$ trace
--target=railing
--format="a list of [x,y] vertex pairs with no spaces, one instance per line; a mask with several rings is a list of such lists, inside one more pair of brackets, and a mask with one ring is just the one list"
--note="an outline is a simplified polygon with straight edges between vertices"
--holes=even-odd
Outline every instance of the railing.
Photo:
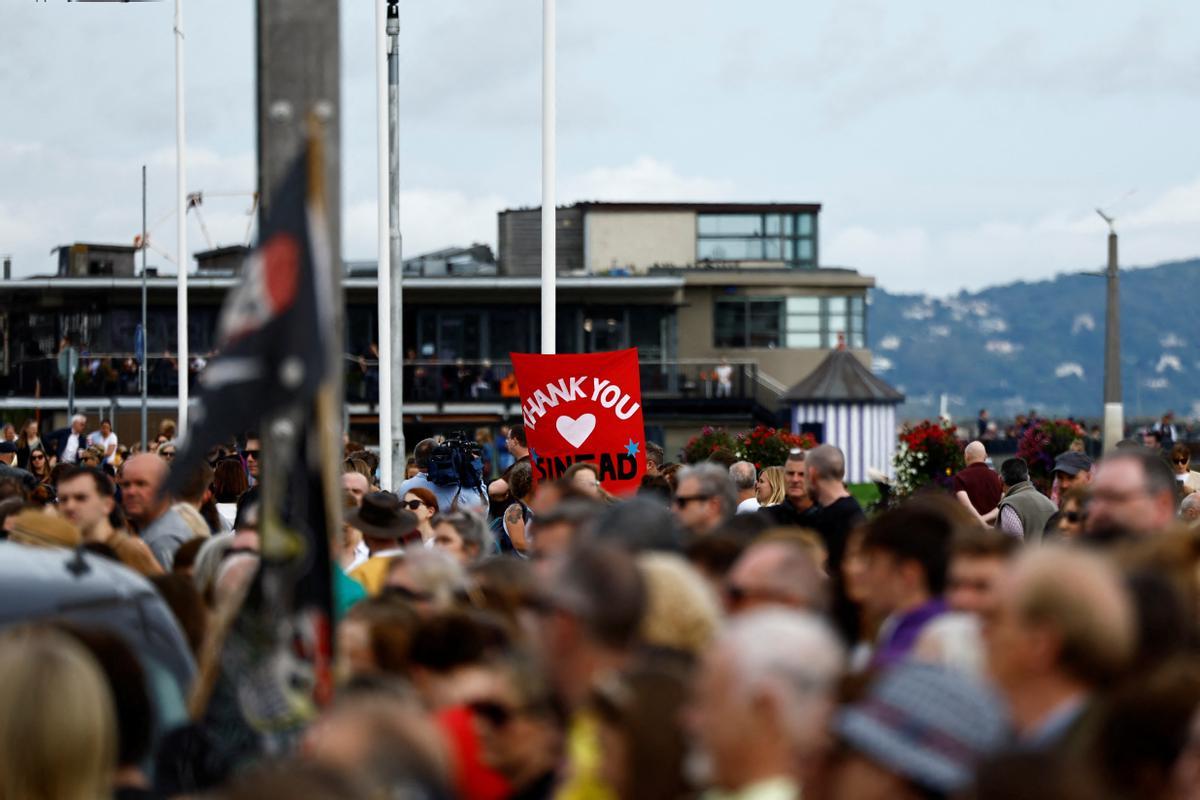
[[[456,360],[452,361],[418,360],[403,365],[404,398],[406,402],[442,403],[447,402],[518,402],[519,393],[510,361]],[[643,397],[660,397],[753,399],[757,365],[752,362],[730,362],[726,373],[719,362],[702,360],[673,360],[669,361],[641,361],[640,380]],[[378,361],[348,357],[346,392],[348,401],[372,404],[378,401]]]
[[[406,403],[519,402],[519,394],[510,361],[460,360],[420,360],[403,363],[404,399]],[[681,359],[640,362],[640,379],[643,398],[699,400],[756,400],[761,392],[762,375],[754,361]],[[137,363],[130,353],[90,353],[81,355],[75,378],[76,396],[107,397],[135,397],[141,395]],[[59,375],[56,355],[12,363],[8,376],[0,376],[0,395],[54,397],[67,395],[67,382]],[[345,355],[345,400],[350,403],[377,404],[379,393],[378,360]],[[177,359],[165,352],[148,356],[148,396],[171,397],[177,393],[179,374]],[[193,356],[189,365],[188,380],[194,393],[208,357]]]

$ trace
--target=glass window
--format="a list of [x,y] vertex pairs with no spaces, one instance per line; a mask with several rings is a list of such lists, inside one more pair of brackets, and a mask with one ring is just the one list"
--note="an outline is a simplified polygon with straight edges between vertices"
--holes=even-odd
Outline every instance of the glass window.
[[780,346],[780,311],[781,303],[777,301],[752,301],[749,305],[749,346],[755,348],[774,348]]
[[774,236],[778,236],[781,231],[781,215],[772,214],[765,217],[765,225],[767,235]]
[[820,299],[817,297],[789,297],[786,301],[787,310],[789,314],[819,314],[820,310]]
[[814,223],[814,215],[807,213],[796,215],[797,228],[796,233],[801,236],[809,236],[813,235]]
[[844,315],[847,307],[847,298],[843,297],[832,297],[827,298],[828,308],[831,315]]
[[760,237],[764,235],[763,228],[763,216],[759,214],[703,214],[698,216],[698,235],[703,236],[713,235],[720,236],[745,236]]
[[763,260],[763,248],[765,240],[750,238],[716,238],[698,240],[698,259],[703,260]]
[[803,262],[809,262],[813,260],[815,255],[814,244],[811,239],[799,239],[795,241],[796,247],[796,260]]
[[816,348],[820,347],[821,339],[819,332],[793,332],[789,329],[786,339],[786,346],[789,348]]
[[716,347],[746,347],[746,330],[747,304],[743,301],[718,301],[714,307],[714,318],[715,343]]

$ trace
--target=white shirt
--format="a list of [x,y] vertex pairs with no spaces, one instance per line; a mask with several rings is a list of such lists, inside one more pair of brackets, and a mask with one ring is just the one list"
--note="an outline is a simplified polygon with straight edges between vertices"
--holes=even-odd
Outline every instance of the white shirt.
[[110,445],[113,449],[112,454],[107,456],[103,459],[104,463],[112,465],[114,464],[118,442],[118,438],[113,431],[105,438],[98,430],[89,437],[89,444],[99,447],[103,452],[107,452]]
[[62,456],[62,460],[67,463],[77,464],[80,447],[80,435],[72,431],[69,435],[66,443],[66,447]]
[[736,514],[745,514],[754,513],[759,510],[761,506],[756,497],[751,497],[739,503],[736,510]]
[[720,384],[726,385],[731,384],[732,380],[733,369],[731,365],[727,364],[721,364],[715,368],[715,373]]

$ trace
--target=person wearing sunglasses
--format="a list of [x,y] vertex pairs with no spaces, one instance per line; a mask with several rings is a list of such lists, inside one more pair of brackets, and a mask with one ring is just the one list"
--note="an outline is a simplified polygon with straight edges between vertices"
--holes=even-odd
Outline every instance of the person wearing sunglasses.
[[256,484],[259,478],[261,443],[256,433],[247,433],[245,437],[245,445],[243,449],[242,454],[245,460],[246,469],[249,475],[251,485]]
[[36,447],[30,451],[29,460],[28,471],[32,473],[39,483],[46,484],[51,484],[51,469],[48,455],[40,447]]
[[428,544],[434,540],[435,535],[431,520],[439,511],[439,505],[436,496],[428,489],[417,487],[411,489],[404,494],[402,503],[405,508],[418,518],[422,541]]
[[1200,490],[1200,472],[1194,471],[1190,469],[1191,452],[1189,446],[1183,443],[1176,443],[1170,451],[1170,457],[1172,469],[1180,486],[1180,490],[1183,495],[1189,495]]
[[547,681],[532,659],[518,656],[505,658],[493,664],[488,674],[486,690],[466,704],[473,720],[480,747],[480,759],[483,764],[501,774],[508,783],[511,791],[509,797],[548,798],[552,795],[563,738],[562,724],[555,711]]
[[1054,532],[1056,537],[1068,541],[1076,541],[1082,535],[1086,518],[1086,505],[1088,497],[1088,487],[1081,486],[1072,489],[1063,495],[1060,512],[1057,516]]

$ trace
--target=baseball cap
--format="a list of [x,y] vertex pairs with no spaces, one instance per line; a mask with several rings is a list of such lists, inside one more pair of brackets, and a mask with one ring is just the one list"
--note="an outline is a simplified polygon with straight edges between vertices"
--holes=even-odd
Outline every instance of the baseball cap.
[[1075,451],[1068,451],[1059,455],[1056,459],[1054,467],[1054,472],[1061,472],[1067,475],[1074,476],[1081,472],[1088,471],[1092,468],[1093,461],[1083,453]]

